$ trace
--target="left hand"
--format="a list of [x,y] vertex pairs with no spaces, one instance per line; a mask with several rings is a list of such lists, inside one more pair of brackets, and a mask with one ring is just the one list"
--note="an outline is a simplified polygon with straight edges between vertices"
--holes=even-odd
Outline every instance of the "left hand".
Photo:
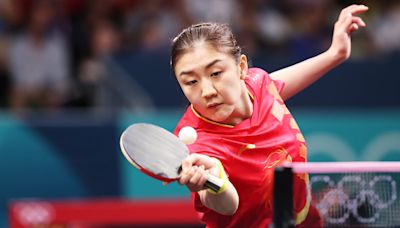
[[356,16],[365,12],[368,10],[368,7],[364,5],[350,5],[342,10],[336,23],[335,23],[333,35],[332,43],[328,51],[332,52],[336,56],[342,61],[343,61],[349,58],[351,51],[351,35],[353,31],[357,30],[361,27],[365,27],[366,25],[364,21],[360,17]]

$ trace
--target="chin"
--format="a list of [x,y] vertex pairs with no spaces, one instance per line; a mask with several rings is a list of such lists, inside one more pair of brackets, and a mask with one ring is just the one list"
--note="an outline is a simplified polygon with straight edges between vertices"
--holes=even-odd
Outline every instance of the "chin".
[[217,122],[223,123],[227,122],[226,121],[229,117],[230,116],[226,113],[216,113],[214,114],[212,119]]
[[226,119],[227,118],[215,118],[215,117],[211,119],[214,121],[220,123],[225,123]]

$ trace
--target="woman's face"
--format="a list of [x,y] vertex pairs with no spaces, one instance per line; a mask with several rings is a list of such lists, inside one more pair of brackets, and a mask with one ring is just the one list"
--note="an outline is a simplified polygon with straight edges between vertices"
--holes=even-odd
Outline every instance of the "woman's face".
[[183,92],[189,101],[202,116],[214,121],[222,123],[231,123],[232,118],[237,118],[235,112],[242,101],[241,96],[245,91],[243,91],[242,81],[245,77],[247,69],[247,59],[243,54],[239,63],[230,55],[219,51],[203,41],[187,51],[178,58],[175,67],[175,71],[176,77]]

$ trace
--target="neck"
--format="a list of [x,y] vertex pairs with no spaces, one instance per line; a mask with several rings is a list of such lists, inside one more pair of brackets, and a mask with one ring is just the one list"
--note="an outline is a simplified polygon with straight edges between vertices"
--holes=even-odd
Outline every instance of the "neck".
[[236,125],[247,119],[251,117],[253,113],[253,102],[251,97],[244,82],[243,81],[242,88],[242,93],[240,101],[239,101],[237,110],[233,113],[232,114],[233,118],[231,120],[229,124],[234,125]]

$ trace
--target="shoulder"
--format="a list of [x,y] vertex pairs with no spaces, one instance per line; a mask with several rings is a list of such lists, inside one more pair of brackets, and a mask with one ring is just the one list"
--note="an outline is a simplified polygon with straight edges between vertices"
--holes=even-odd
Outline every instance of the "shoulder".
[[252,81],[260,81],[265,80],[265,78],[269,79],[270,78],[268,72],[267,72],[264,70],[263,69],[254,67],[255,68],[249,68],[247,74],[246,79]]
[[260,68],[255,68],[249,68],[246,76],[245,81],[248,85],[252,86],[259,85],[267,83],[267,84],[271,82],[272,80],[268,72]]
[[274,80],[270,77],[269,73],[264,70],[260,68],[250,68],[248,71],[245,81],[248,87],[256,94],[263,91],[263,88],[267,88],[270,92],[270,90],[274,90],[278,91],[279,94],[282,90],[284,86],[284,82],[280,80]]
[[245,82],[248,88],[253,95],[256,95],[262,92],[265,87],[265,85],[269,83],[271,80],[268,73],[264,70],[260,68],[249,68],[245,80]]

